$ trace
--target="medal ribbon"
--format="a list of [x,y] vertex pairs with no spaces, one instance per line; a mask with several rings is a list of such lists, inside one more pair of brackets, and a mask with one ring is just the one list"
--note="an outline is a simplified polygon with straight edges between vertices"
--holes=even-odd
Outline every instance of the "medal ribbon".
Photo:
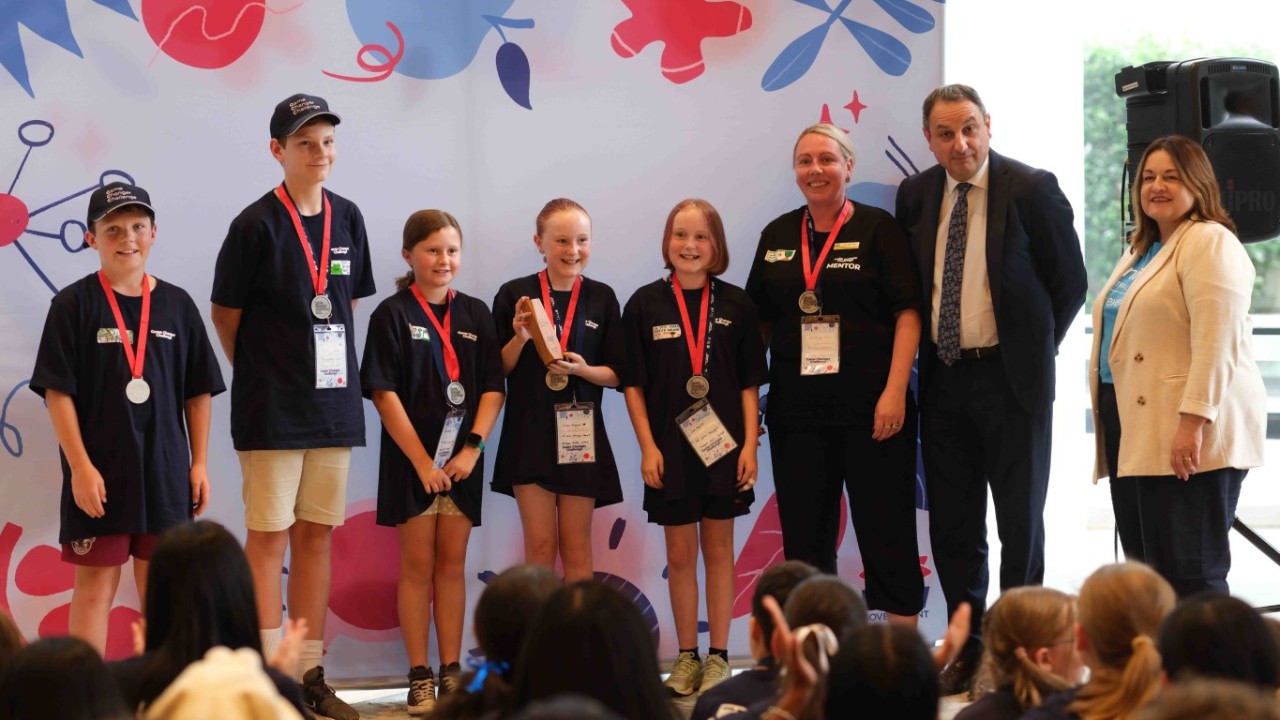
[[822,266],[829,253],[840,230],[852,212],[852,203],[846,199],[838,216],[818,257],[815,265],[810,266],[810,234],[813,222],[807,207],[801,229],[802,237],[801,247],[802,265],[806,290],[811,291],[815,289]]
[[690,355],[691,363],[694,375],[703,375],[705,352],[709,337],[708,316],[712,279],[707,277],[703,288],[697,339],[695,340],[689,313],[678,278],[673,272],[671,276],[672,287],[680,313],[683,328]]
[[320,265],[317,263],[300,216],[295,204],[282,183],[274,191],[276,196],[284,206],[291,219],[307,260],[314,290],[317,296],[325,294],[329,267],[332,213],[328,196],[322,192],[324,220]]
[[[557,330],[560,334],[559,340],[562,352],[568,349],[568,342],[578,302],[582,281],[581,275],[575,277],[575,281],[572,290],[567,310],[562,322],[557,322]],[[545,270],[538,273],[544,309],[555,321],[560,319],[558,309],[553,308],[547,274]]]
[[411,286],[413,294],[434,327],[440,339],[439,345],[443,354],[443,366],[442,371],[446,376],[448,381],[457,382],[460,376],[460,365],[458,357],[451,340],[451,302],[457,291],[449,290],[447,298],[445,316],[442,325],[416,284]]
[[149,277],[144,273],[142,277],[142,304],[136,352],[129,342],[127,329],[120,309],[109,281],[103,271],[99,270],[97,274],[115,319],[132,377],[139,380],[142,376],[149,325],[151,291]]

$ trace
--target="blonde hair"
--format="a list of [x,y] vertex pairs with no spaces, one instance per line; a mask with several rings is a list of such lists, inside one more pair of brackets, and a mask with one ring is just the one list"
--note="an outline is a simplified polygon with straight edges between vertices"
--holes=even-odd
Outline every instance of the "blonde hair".
[[1060,643],[1065,632],[1074,643],[1075,605],[1072,597],[1059,591],[1042,587],[1029,586],[1006,590],[984,616],[983,633],[985,648],[978,685],[992,690],[1010,688],[1023,711],[1039,705],[1049,695],[1073,686],[1072,680],[1042,668],[1033,658],[1035,651]]
[[856,161],[855,151],[847,133],[833,125],[828,123],[820,123],[809,126],[801,132],[793,146],[792,162],[794,166],[795,153],[800,141],[806,136],[812,134],[822,135],[831,139],[837,144],[844,159]]
[[661,252],[666,270],[675,270],[668,254],[668,250],[676,216],[685,209],[694,208],[701,213],[707,224],[715,260],[706,272],[712,276],[717,276],[726,271],[729,265],[729,252],[722,220],[717,210],[706,200],[693,198],[680,201],[669,213],[663,233]]
[[1170,584],[1148,566],[1139,563],[1128,562],[1103,566],[1090,575],[1081,588],[1078,604],[1079,622],[1097,663],[1091,666],[1091,679],[1079,692],[1066,711],[1078,714],[1081,720],[1125,719],[1149,701],[1159,690],[1162,662],[1153,638],[1158,632],[1161,623],[1176,605],[1176,595]]

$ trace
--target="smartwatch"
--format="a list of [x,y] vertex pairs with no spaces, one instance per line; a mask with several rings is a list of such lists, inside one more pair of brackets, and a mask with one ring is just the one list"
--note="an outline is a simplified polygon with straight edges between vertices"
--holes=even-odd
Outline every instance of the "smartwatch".
[[466,437],[465,444],[467,447],[471,447],[483,452],[485,448],[485,444],[482,437],[478,434],[474,432],[469,432]]

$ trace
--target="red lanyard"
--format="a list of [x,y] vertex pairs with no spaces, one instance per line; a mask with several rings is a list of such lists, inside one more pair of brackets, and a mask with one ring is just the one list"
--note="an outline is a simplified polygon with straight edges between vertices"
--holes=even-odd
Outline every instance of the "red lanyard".
[[[572,289],[568,307],[564,317],[562,328],[559,340],[562,352],[568,349],[568,341],[570,334],[582,283],[582,276],[575,276],[575,282]],[[551,302],[550,287],[547,277],[547,272],[544,270],[538,274],[544,308],[549,317],[555,318]]]
[[671,278],[673,290],[681,316],[682,324],[690,354],[691,363],[694,375],[699,376],[703,374],[704,355],[708,333],[707,322],[710,294],[711,278],[707,276],[703,288],[697,339],[695,340],[688,311],[681,286],[676,276],[673,272]]
[[444,368],[450,381],[457,382],[460,376],[460,365],[459,360],[451,340],[451,324],[450,315],[451,301],[455,294],[454,290],[449,290],[446,302],[446,309],[443,324],[437,319],[418,286],[415,284],[410,286],[416,299],[435,328],[440,338],[444,361]]
[[309,265],[314,291],[317,296],[325,295],[329,265],[332,214],[329,199],[322,191],[324,218],[324,224],[321,253],[321,262],[317,264],[300,216],[295,204],[283,184],[274,190],[276,196],[285,207],[291,219]]
[[804,277],[806,290],[810,291],[814,290],[823,264],[832,247],[839,232],[851,213],[852,204],[847,198],[831,230],[815,265],[810,266],[810,245],[808,228],[810,223],[810,214],[807,208],[801,227],[802,237],[801,248]]
[[144,273],[142,277],[142,308],[140,318],[136,352],[129,342],[127,329],[115,295],[104,272],[100,270],[97,274],[115,319],[132,377],[139,380],[142,376],[149,325],[151,291],[149,277]]

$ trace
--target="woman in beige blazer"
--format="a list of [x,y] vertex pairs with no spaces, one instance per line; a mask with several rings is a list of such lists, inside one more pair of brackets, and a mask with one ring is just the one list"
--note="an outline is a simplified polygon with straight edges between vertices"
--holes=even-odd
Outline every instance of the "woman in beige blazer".
[[1183,136],[1168,136],[1154,141],[1143,154],[1132,189],[1133,206],[1141,209],[1130,243],[1093,308],[1093,346],[1089,368],[1097,453],[1095,478],[1109,475],[1116,522],[1126,556],[1154,566],[1183,597],[1208,588],[1226,591],[1230,557],[1228,536],[1246,469],[1262,465],[1266,418],[1266,392],[1252,352],[1249,306],[1255,272],[1221,203],[1215,175],[1201,147]]

